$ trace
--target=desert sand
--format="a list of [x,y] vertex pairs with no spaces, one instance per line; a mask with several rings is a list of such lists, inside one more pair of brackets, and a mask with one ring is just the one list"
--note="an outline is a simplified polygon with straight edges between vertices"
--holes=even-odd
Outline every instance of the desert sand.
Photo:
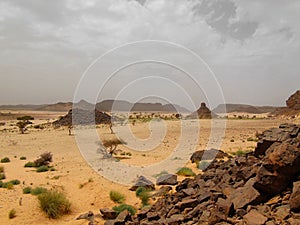
[[[135,197],[135,193],[128,190],[129,186],[118,184],[102,177],[87,164],[78,148],[74,135],[68,136],[68,128],[64,127],[56,129],[49,127],[42,129],[29,128],[25,134],[21,134],[15,126],[16,120],[5,120],[6,125],[0,127],[0,158],[9,157],[12,162],[0,164],[5,170],[6,180],[18,179],[22,182],[11,190],[0,188],[0,224],[11,225],[17,224],[21,225],[62,224],[69,224],[73,225],[88,224],[86,220],[74,220],[77,216],[90,210],[97,214],[100,208],[110,208],[117,205],[110,200],[109,195],[110,190],[116,190],[126,195],[126,203],[132,205],[138,209],[141,205],[140,200]],[[246,139],[255,138],[255,134],[267,129],[286,122],[300,123],[298,121],[289,121],[274,119],[231,119],[227,121],[225,137],[221,145],[221,150],[232,153],[241,150],[253,150],[257,143]],[[167,126],[166,135],[162,143],[151,151],[145,153],[130,149],[125,145],[117,146],[121,151],[130,152],[131,156],[120,161],[130,164],[140,166],[158,162],[169,156],[178,143],[178,138],[180,134],[180,121],[171,120],[165,122]],[[22,189],[27,186],[35,187],[40,186],[48,189],[55,188],[61,190],[66,193],[72,204],[70,214],[55,220],[47,218],[39,208],[37,197],[29,194],[23,194]],[[47,151],[53,153],[53,164],[55,171],[40,173],[31,168],[23,168],[26,162],[35,160],[37,156]],[[201,130],[197,150],[205,149],[211,129],[210,120],[200,120]],[[149,124],[145,122],[137,122],[134,126],[130,125],[133,134],[137,137],[142,139],[150,136]],[[39,112],[35,114],[34,123],[41,124],[59,117],[59,113]],[[114,137],[107,126],[101,125],[96,127],[100,137],[105,139]],[[16,209],[16,218],[8,219],[8,214],[11,209]],[[186,162],[187,166],[191,167],[195,172],[200,173],[193,163]],[[96,218],[99,224],[104,224],[104,219]],[[26,160],[20,160],[21,156],[26,156]]]

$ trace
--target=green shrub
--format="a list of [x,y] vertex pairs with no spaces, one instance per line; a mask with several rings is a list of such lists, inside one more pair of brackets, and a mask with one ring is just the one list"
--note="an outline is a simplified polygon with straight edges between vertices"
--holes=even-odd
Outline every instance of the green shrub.
[[18,117],[17,120],[28,120],[26,121],[30,120],[34,120],[34,117],[26,115],[27,116]]
[[161,171],[160,173],[156,174],[153,175],[154,178],[157,178],[163,175],[165,175],[169,173],[165,170]]
[[60,192],[53,190],[55,191],[48,191],[39,195],[38,198],[40,204],[40,208],[44,211],[47,216],[54,219],[61,217],[61,216],[69,213],[70,211],[71,204],[64,193]]
[[30,187],[26,187],[24,188],[23,189],[23,194],[30,194],[32,190],[32,188]]
[[251,137],[247,138],[248,143],[249,142],[254,141],[252,142],[257,142],[258,140],[258,138],[254,138]]
[[40,173],[41,172],[45,172],[49,171],[49,167],[44,165],[39,167],[38,167],[36,171],[36,172]]
[[17,210],[14,209],[10,210],[8,215],[9,219],[12,219],[16,217],[16,211]]
[[196,175],[191,169],[186,167],[183,167],[179,169],[176,174],[178,175],[185,176],[194,176]]
[[0,166],[0,173],[4,173],[4,167],[2,166]]
[[23,156],[19,158],[21,159],[19,160],[24,160],[28,159],[24,156]]
[[42,187],[38,187],[31,189],[30,193],[33,195],[39,195],[43,193],[46,193],[47,191],[47,189]]
[[26,167],[37,167],[37,165],[33,162],[28,162],[23,166]]
[[13,186],[14,186],[12,183],[8,182],[3,184],[3,188],[9,189],[10,190],[14,188]]
[[136,196],[141,199],[143,207],[149,205],[150,194],[150,190],[145,188],[146,187],[138,187],[136,191]]
[[0,173],[0,180],[6,179],[6,177],[4,173]]
[[10,159],[7,157],[3,157],[5,158],[2,158],[0,162],[2,163],[6,163],[10,162]]
[[251,151],[244,151],[241,149],[239,149],[239,150],[231,154],[241,157],[239,156],[243,156],[250,152]]
[[20,181],[16,179],[9,181],[11,183],[14,185],[16,185],[20,184]]
[[132,215],[134,215],[136,212],[136,210],[133,206],[125,204],[121,204],[121,205],[113,207],[112,209],[118,214],[125,210],[129,210],[127,211]]
[[125,196],[122,194],[116,191],[110,191],[109,195],[111,200],[117,203],[123,203],[125,200]]

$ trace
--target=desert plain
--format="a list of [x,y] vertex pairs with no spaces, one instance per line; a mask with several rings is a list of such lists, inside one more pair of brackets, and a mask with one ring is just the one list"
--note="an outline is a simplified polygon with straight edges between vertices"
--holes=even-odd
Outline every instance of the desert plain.
[[[10,117],[1,117],[0,121],[5,123],[0,129],[0,158],[8,157],[10,162],[0,164],[4,169],[6,180],[18,179],[21,183],[10,189],[0,188],[0,225],[33,225],[60,224],[80,225],[89,224],[87,220],[76,220],[78,215],[91,211],[95,214],[99,214],[99,208],[111,208],[117,205],[110,199],[109,194],[111,190],[115,190],[127,196],[125,202],[133,206],[138,210],[141,206],[141,201],[135,196],[135,192],[129,190],[130,186],[120,184],[102,177],[100,173],[92,169],[85,160],[76,144],[75,135],[69,135],[67,127],[54,128],[50,123],[66,113],[65,112],[11,111],[13,115],[34,115],[33,125],[29,126],[25,134],[21,134],[15,125],[17,121],[14,116]],[[250,119],[238,119],[233,117],[226,120],[225,136],[222,140],[220,149],[228,153],[233,154],[238,151],[251,151],[256,147],[255,135],[269,128],[276,127],[283,123],[294,123],[299,124],[300,119],[292,119],[257,117]],[[125,145],[118,145],[119,151],[130,152],[131,156],[120,160],[125,163],[141,166],[161,161],[170,155],[178,143],[178,138],[180,134],[180,120],[165,120],[167,131],[163,142],[151,151],[143,152],[132,150]],[[30,194],[23,194],[23,188],[28,187],[43,187],[49,189],[58,189],[66,194],[71,203],[71,213],[58,219],[50,219],[40,210],[37,197]],[[25,168],[24,164],[35,159],[44,152],[51,152],[54,156],[51,164],[56,170],[39,173],[33,168]],[[192,127],[196,123],[200,124],[200,132],[196,150],[205,150],[211,131],[211,119],[191,120],[187,122]],[[140,139],[147,139],[151,133],[148,122],[137,121],[134,125],[130,124],[129,126],[133,135]],[[107,125],[100,125],[96,127],[100,138],[110,138],[114,137]],[[187,161],[186,166],[191,168],[196,174],[201,172],[195,165]],[[8,214],[13,208],[16,212],[16,218],[9,219]],[[100,216],[95,218],[95,224],[104,224],[104,220]],[[46,124],[42,130],[33,127],[38,124]],[[21,160],[20,157],[26,157],[26,160]],[[179,180],[185,179],[179,176]],[[254,117],[250,114],[249,118]]]

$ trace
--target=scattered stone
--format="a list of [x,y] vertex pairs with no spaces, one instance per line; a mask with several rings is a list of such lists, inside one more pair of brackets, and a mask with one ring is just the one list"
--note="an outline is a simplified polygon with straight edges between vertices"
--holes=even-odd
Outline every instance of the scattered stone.
[[137,191],[135,190],[139,187],[145,187],[147,189],[151,190],[155,190],[155,186],[154,183],[149,180],[143,176],[141,176],[137,179],[136,183],[128,190],[135,191]]
[[111,220],[116,218],[117,216],[116,210],[115,212],[114,210],[107,208],[102,208],[104,209],[100,209],[100,213],[102,214],[103,219],[107,220]]
[[78,220],[85,219],[90,221],[94,219],[94,213],[91,211],[88,212],[80,215],[75,219]]
[[292,211],[296,212],[300,212],[300,181],[298,181],[293,183],[293,190],[290,198],[289,203],[290,206]]
[[266,217],[261,214],[256,210],[251,210],[250,212],[246,214],[243,218],[244,218],[248,225],[262,225],[266,223],[267,219]]
[[177,176],[173,174],[167,174],[163,175],[157,178],[156,184],[159,185],[176,185],[178,183],[177,178]]

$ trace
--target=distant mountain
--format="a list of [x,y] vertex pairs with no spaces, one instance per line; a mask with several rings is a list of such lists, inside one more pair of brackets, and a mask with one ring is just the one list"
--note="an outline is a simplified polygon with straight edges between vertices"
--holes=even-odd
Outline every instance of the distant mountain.
[[267,113],[271,112],[271,113],[275,111],[278,107],[268,106],[255,106],[243,104],[220,104],[214,109],[212,111],[219,114],[224,113],[240,112],[256,114]]
[[72,102],[62,103],[64,102],[60,102],[58,103],[52,104],[41,107],[36,110],[43,111],[66,111],[66,112],[70,110],[72,108],[73,104]]
[[44,105],[33,105],[29,104],[27,105],[21,104],[17,104],[19,105],[0,105],[0,110],[37,110],[39,108],[46,106],[46,104]]
[[175,112],[186,113],[190,111],[185,108],[175,104],[174,105],[170,104],[166,104],[164,105],[160,103],[131,103],[127,101],[121,100],[105,100],[96,104],[96,109],[102,111],[107,111],[105,112],[113,111],[128,112],[126,111],[141,112]]
[[17,110],[30,110],[47,111],[68,112],[73,106],[78,109],[90,110],[95,108],[100,111],[108,112],[113,111],[126,112],[130,111],[137,112],[165,112],[174,113],[178,111],[180,113],[189,113],[190,111],[183,107],[175,104],[174,105],[170,104],[166,104],[164,105],[160,103],[133,103],[123,100],[105,100],[100,102],[96,104],[96,107],[92,104],[84,100],[82,100],[77,103],[67,102],[59,102],[54,104],[32,105],[6,105],[0,106],[0,109]]

